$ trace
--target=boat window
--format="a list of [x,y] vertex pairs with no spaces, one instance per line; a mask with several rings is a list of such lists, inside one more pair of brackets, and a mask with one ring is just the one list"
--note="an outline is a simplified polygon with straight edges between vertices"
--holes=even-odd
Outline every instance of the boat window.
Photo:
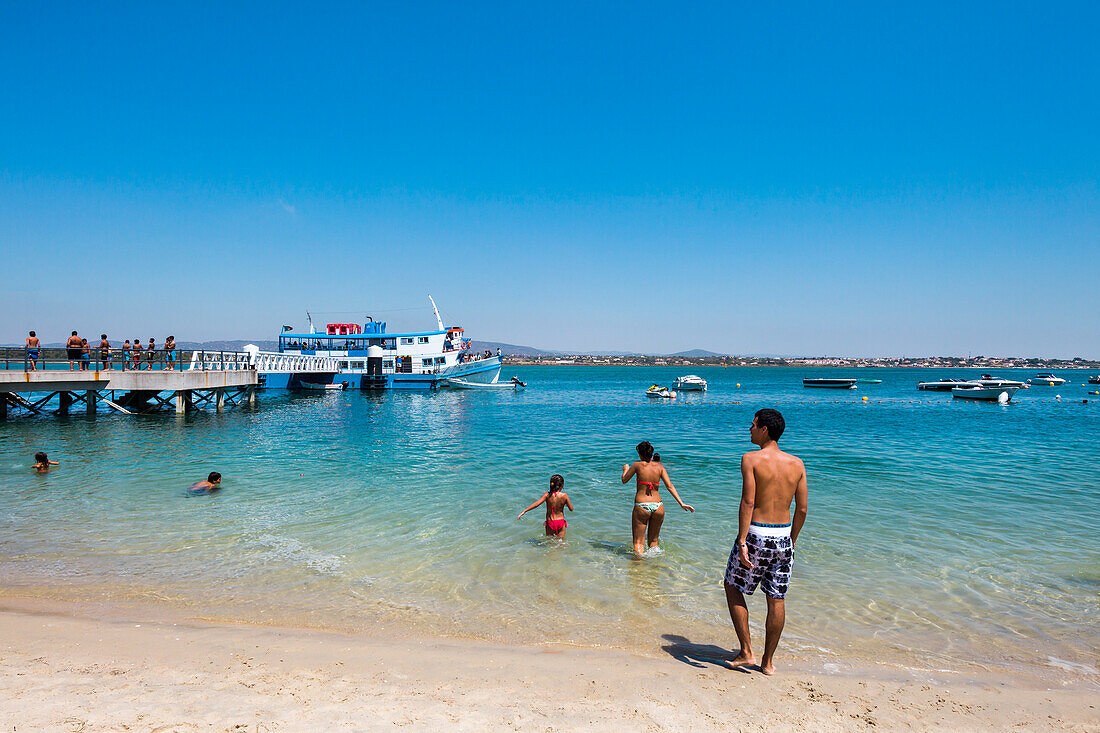
[[395,339],[384,339],[382,345],[384,349],[389,349],[391,350],[396,349],[396,343]]
[[419,337],[418,339],[418,343],[422,344],[426,344],[430,342],[428,337]]
[[364,369],[364,361],[351,361],[351,369]]
[[393,367],[393,361],[391,360],[383,360],[382,365],[384,369],[392,369]]
[[339,368],[341,369],[345,369],[349,368],[349,362],[345,361],[340,361],[339,364]]
[[414,342],[413,338],[409,337],[403,337],[400,342],[404,345],[410,345],[414,343]]

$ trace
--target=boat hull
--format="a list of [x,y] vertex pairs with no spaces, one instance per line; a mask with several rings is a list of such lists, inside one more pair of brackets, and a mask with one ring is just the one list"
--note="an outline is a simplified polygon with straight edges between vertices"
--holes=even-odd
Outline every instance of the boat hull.
[[[1015,387],[964,387],[952,389],[952,395],[954,398],[994,402],[1005,401],[1010,401],[1019,388]],[[1001,395],[1007,395],[1002,401]]]
[[350,387],[365,390],[436,390],[447,378],[457,378],[472,382],[489,384],[498,380],[502,362],[498,356],[460,364],[437,372],[419,373],[384,373],[380,375],[370,375],[364,370],[347,370],[334,373],[308,373],[300,374],[285,372],[260,373],[260,386],[269,389],[314,389],[327,387],[309,387],[304,385],[327,385],[347,381]]
[[844,379],[825,378],[821,379],[803,379],[803,386],[807,388],[847,389],[856,389],[856,379]]

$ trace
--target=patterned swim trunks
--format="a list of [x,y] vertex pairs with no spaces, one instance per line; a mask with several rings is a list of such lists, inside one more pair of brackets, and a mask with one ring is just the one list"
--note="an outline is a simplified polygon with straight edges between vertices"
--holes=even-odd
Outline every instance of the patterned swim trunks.
[[779,599],[784,598],[789,586],[793,564],[793,547],[790,537],[777,537],[761,536],[751,531],[747,534],[746,543],[749,560],[753,564],[753,568],[746,568],[741,564],[736,545],[731,552],[725,574],[725,583],[751,596],[759,584],[768,597]]

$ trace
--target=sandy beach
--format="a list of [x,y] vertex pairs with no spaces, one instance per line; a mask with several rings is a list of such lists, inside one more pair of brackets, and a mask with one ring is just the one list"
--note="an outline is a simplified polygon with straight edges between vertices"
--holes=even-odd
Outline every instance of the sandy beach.
[[1097,691],[1084,684],[1052,689],[1038,680],[1015,677],[944,677],[883,667],[832,674],[810,669],[808,663],[785,659],[781,674],[773,678],[727,667],[730,650],[671,636],[652,655],[558,647],[512,647],[457,640],[378,634],[366,635],[172,620],[106,620],[42,610],[14,609],[7,603],[0,615],[0,685],[4,690],[0,721],[9,731],[237,731],[354,730],[447,725],[450,729],[593,730],[625,725],[637,730],[859,730],[875,728],[1100,731]]

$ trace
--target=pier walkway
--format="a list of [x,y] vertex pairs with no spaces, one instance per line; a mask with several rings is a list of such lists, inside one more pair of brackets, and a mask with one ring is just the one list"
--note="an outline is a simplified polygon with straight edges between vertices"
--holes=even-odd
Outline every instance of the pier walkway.
[[[87,415],[95,415],[100,404],[122,414],[144,413],[173,407],[179,415],[201,406],[211,406],[220,412],[226,405],[255,404],[260,373],[332,374],[338,370],[338,360],[328,357],[288,355],[251,349],[241,352],[193,351],[186,360],[169,361],[169,352],[145,352],[138,361],[131,361],[113,353],[106,358],[76,363],[77,369],[69,370],[69,361],[64,356],[37,359],[33,370],[24,349],[5,349],[6,354],[0,354],[0,418],[6,418],[10,409],[20,409],[33,414],[51,412],[64,415],[82,406]],[[91,352],[100,357],[97,348]]]

